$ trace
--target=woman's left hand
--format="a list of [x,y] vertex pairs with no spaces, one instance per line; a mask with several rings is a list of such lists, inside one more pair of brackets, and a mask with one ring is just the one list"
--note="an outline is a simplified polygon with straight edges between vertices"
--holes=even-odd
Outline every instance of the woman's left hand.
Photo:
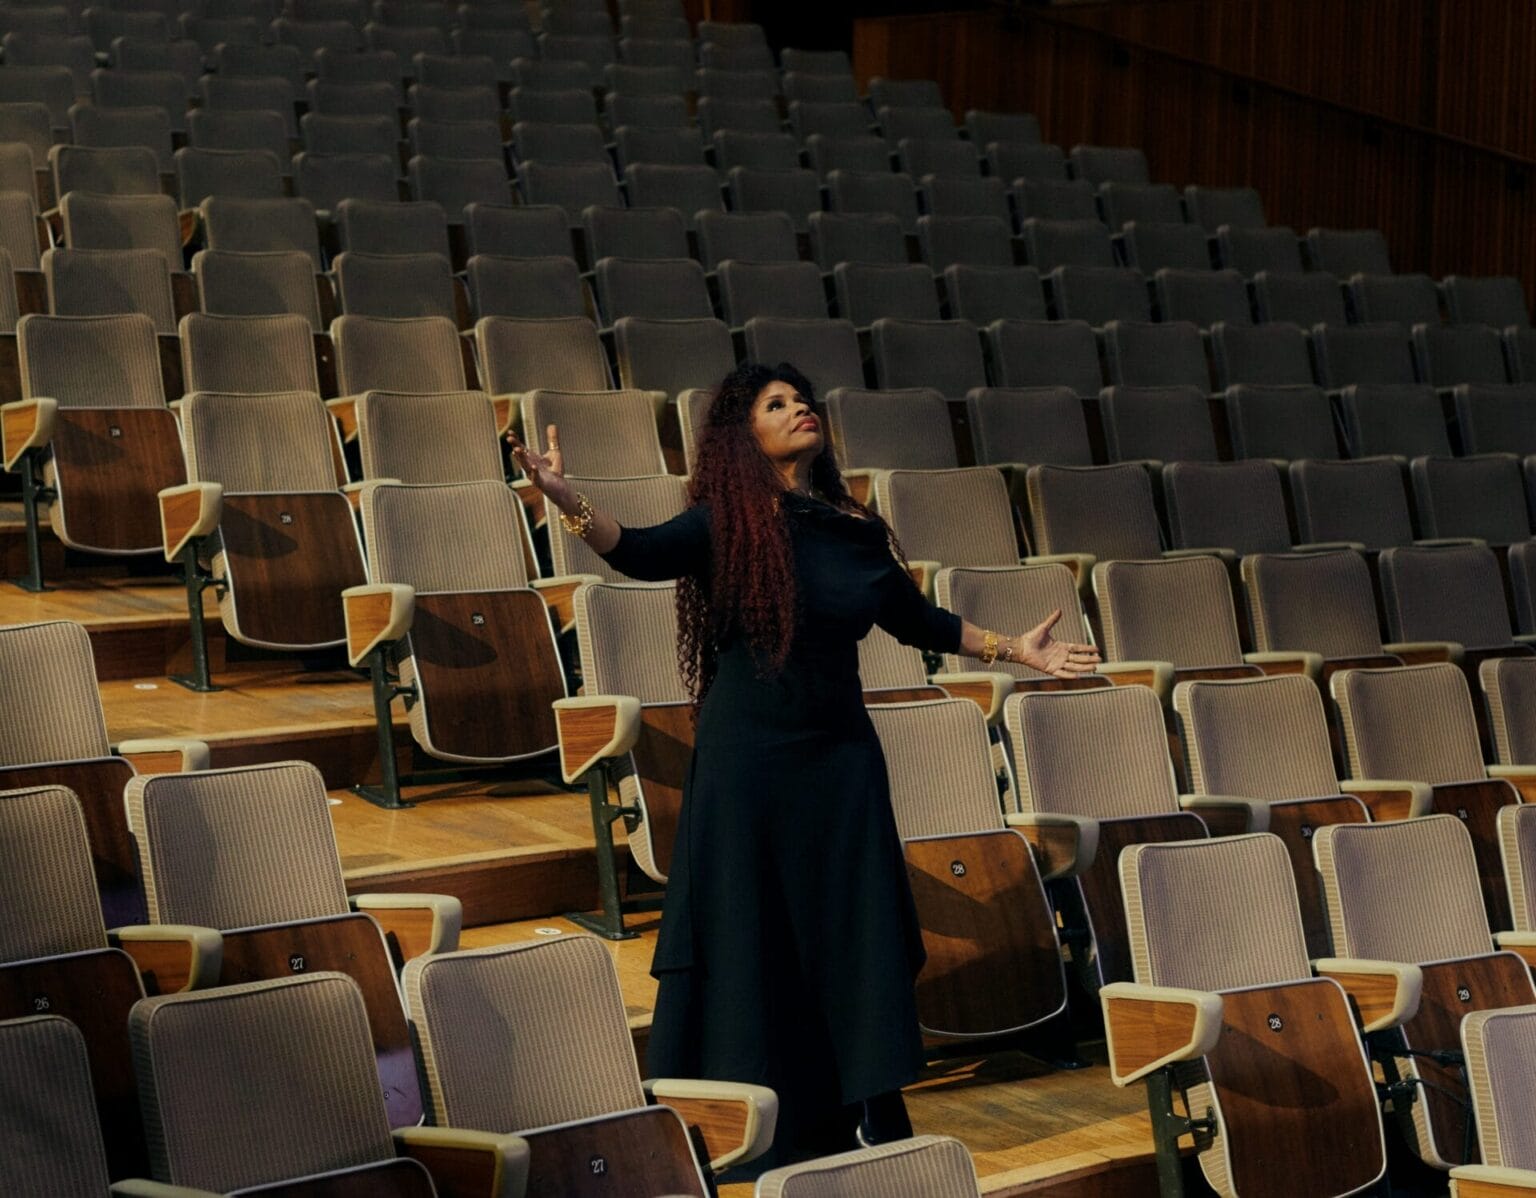
[[1061,609],[1057,609],[1033,629],[1013,639],[1014,660],[1052,676],[1071,679],[1093,673],[1102,657],[1095,646],[1057,640],[1051,634],[1051,630],[1063,615]]

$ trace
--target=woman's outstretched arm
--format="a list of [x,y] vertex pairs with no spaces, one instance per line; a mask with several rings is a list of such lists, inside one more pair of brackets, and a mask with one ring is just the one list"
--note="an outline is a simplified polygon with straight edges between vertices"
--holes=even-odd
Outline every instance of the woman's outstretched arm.
[[991,633],[968,621],[962,621],[959,652],[965,656],[983,658],[990,652],[995,653],[997,659],[1025,665],[1057,677],[1073,678],[1093,673],[1100,660],[1099,652],[1095,646],[1055,640],[1050,631],[1061,617],[1062,611],[1057,608],[1038,625],[1026,633],[1010,636]]
[[[524,445],[514,433],[508,432],[507,439],[512,446],[512,456],[533,486],[564,515],[574,518],[581,516],[582,497],[572,488],[563,475],[563,456],[560,450],[557,427],[551,423],[546,430],[547,453],[540,455]],[[607,513],[587,503],[592,518],[590,524],[582,535],[587,544],[600,555],[609,552],[617,545],[622,531],[617,521]]]

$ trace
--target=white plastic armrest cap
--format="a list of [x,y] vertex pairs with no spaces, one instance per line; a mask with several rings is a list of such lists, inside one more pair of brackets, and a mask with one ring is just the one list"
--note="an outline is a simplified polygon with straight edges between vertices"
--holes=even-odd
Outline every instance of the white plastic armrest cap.
[[486,1198],[524,1198],[530,1166],[530,1149],[526,1140],[517,1135],[430,1126],[409,1126],[392,1130],[391,1134],[397,1145],[397,1154],[409,1155],[408,1151],[400,1154],[399,1148],[412,1146],[467,1151],[490,1155],[496,1158],[496,1167],[493,1174],[493,1192]]
[[1181,809],[1193,812],[1227,810],[1242,810],[1246,812],[1245,833],[1267,832],[1270,821],[1270,810],[1268,801],[1239,796],[1183,794],[1178,797]]
[[1319,653],[1308,651],[1262,651],[1243,654],[1244,663],[1255,665],[1282,664],[1294,662],[1300,663],[1301,673],[1315,681],[1321,677],[1324,657]]
[[[413,622],[415,592],[413,587],[403,584],[375,583],[346,588],[341,593],[347,638],[349,660],[354,667],[360,667],[376,648],[402,639],[409,632]],[[378,613],[381,599],[387,601],[387,610],[381,620]]]
[[214,929],[197,925],[163,924],[127,925],[111,929],[110,934],[116,941],[127,943],[172,942],[178,941],[186,944],[188,950],[187,991],[216,985],[219,980],[222,964],[222,933]]
[[741,1147],[710,1160],[710,1168],[718,1173],[734,1165],[755,1159],[767,1151],[775,1135],[779,1099],[773,1089],[755,1084],[714,1080],[657,1078],[644,1080],[643,1087],[653,1100],[664,1104],[668,1098],[738,1103],[744,1107],[745,1119]]
[[219,1193],[145,1179],[124,1179],[110,1184],[110,1193],[117,1198],[220,1198]]
[[1369,1033],[1395,1027],[1412,1018],[1417,1013],[1422,993],[1423,977],[1421,968],[1414,964],[1367,959],[1345,958],[1319,958],[1312,962],[1314,972],[1320,976],[1346,975],[1350,974],[1392,977],[1395,983],[1395,991],[1391,1010],[1362,1024],[1362,1031]]
[[[1112,1079],[1116,1085],[1125,1086],[1143,1078],[1171,1063],[1199,1059],[1214,1048],[1221,1034],[1223,1003],[1221,995],[1213,992],[1121,982],[1103,986],[1100,992],[1101,1004],[1105,1013],[1105,1025]],[[1193,1007],[1192,1030],[1184,1043],[1159,1057],[1147,1061],[1123,1074],[1119,1072],[1116,1049],[1116,1020],[1110,1017],[1111,1005],[1116,1000],[1139,1003],[1153,1003]]]
[[1087,869],[1093,862],[1096,856],[1100,833],[1098,821],[1092,818],[1060,813],[1029,813],[1005,813],[1005,826],[1014,829],[1037,828],[1046,829],[1055,828],[1070,829],[1075,832],[1076,838],[1070,860],[1041,875],[1043,880],[1053,880],[1057,878],[1076,875]]
[[[5,432],[3,439],[3,464],[5,469],[12,470],[27,451],[45,446],[51,441],[56,420],[58,404],[56,398],[36,397],[0,405],[0,416]],[[23,418],[11,419],[5,417],[30,411],[30,426]],[[25,433],[12,439],[12,430],[25,429]]]
[[117,752],[124,756],[165,753],[179,753],[181,760],[180,773],[207,770],[210,764],[210,749],[205,741],[188,738],[143,738],[123,741],[118,744]]
[[[979,703],[989,724],[994,723],[1001,717],[1004,702],[1012,692],[1014,680],[1013,675],[991,671],[960,671],[952,673],[940,673],[929,677],[930,683],[946,690],[952,686],[963,686],[977,691],[983,698]],[[971,698],[972,694],[966,694],[962,697]]]
[[1174,683],[1175,669],[1172,663],[1164,661],[1143,660],[1138,661],[1102,662],[1096,667],[1096,672],[1109,678],[1112,684],[1117,676],[1127,674],[1150,673],[1151,678],[1148,684],[1164,706],[1168,705]]
[[[221,516],[223,491],[221,484],[211,482],[191,482],[161,490],[158,494],[164,554],[167,561],[175,562],[189,541],[209,536],[217,530]],[[173,507],[178,512],[175,527],[167,526],[167,515]]]
[[1432,810],[1433,790],[1429,784],[1414,780],[1368,779],[1347,778],[1339,782],[1341,793],[1362,796],[1390,791],[1407,791],[1410,795],[1409,818],[1416,818],[1427,814]]
[[431,911],[432,923],[427,953],[451,952],[457,950],[463,919],[462,901],[455,896],[421,893],[386,892],[350,895],[350,905],[357,911],[422,909]]
[[1536,1171],[1483,1165],[1465,1165],[1452,1168],[1450,1172],[1453,1198],[1459,1193],[1457,1182],[1475,1182],[1485,1187],[1503,1187],[1514,1193],[1525,1191],[1536,1191]]
[[[574,784],[601,760],[621,757],[632,749],[638,737],[641,704],[634,696],[584,696],[556,700],[552,705],[555,711],[561,746],[562,775],[567,783]],[[607,740],[601,744],[577,745],[567,743],[568,730],[575,721],[567,722],[562,716],[574,717],[583,710],[607,708],[613,712]]]

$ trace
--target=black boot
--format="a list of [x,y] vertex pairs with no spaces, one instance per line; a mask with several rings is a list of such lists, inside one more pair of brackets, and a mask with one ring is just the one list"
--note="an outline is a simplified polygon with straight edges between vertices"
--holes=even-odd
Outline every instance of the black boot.
[[913,1137],[913,1130],[901,1092],[897,1090],[878,1095],[864,1101],[863,1113],[858,1130],[858,1138],[861,1144],[867,1147]]

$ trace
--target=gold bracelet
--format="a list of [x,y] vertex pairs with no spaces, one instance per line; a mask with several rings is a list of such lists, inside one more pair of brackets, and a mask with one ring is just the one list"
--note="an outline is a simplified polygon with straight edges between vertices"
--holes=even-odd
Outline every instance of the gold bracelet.
[[1014,660],[1014,648],[1013,639],[1011,637],[1004,639],[1000,652],[1001,660],[1006,663],[1012,663]]
[[559,517],[561,525],[567,533],[584,539],[592,527],[594,520],[594,509],[588,498],[583,493],[576,493],[577,511],[574,517],[562,512]]
[[979,658],[982,664],[989,665],[995,661],[998,654],[999,636],[995,631],[985,630],[983,637],[983,646]]

